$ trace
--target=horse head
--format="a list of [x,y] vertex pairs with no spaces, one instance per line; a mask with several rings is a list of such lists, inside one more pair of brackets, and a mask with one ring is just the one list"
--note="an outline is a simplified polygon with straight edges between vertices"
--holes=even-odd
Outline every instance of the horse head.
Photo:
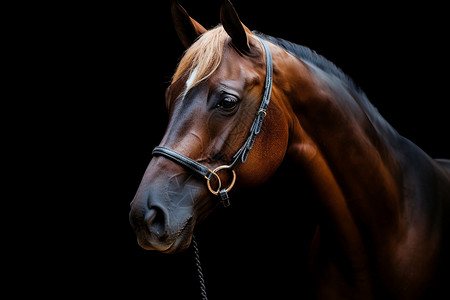
[[[268,62],[266,53],[271,51],[255,35],[242,24],[231,3],[225,1],[221,8],[221,25],[209,31],[192,18],[175,0],[172,5],[172,14],[177,33],[182,43],[188,48],[180,62],[166,93],[166,104],[169,114],[169,122],[160,146],[156,148],[131,205],[130,221],[137,235],[139,245],[145,249],[171,253],[182,251],[189,246],[195,226],[217,206],[219,192],[227,194],[236,179],[236,186],[253,186],[261,184],[273,174],[283,160],[288,142],[288,125],[276,97],[272,95],[270,106],[261,110],[260,102],[266,92],[270,101],[271,93],[267,89]],[[261,123],[264,117],[264,125],[257,130],[255,123]],[[238,164],[242,158],[246,164]],[[255,140],[255,132],[260,134]]]

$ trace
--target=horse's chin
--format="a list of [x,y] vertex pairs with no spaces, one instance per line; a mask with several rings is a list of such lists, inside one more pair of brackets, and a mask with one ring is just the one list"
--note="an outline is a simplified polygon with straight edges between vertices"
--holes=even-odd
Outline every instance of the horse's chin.
[[181,252],[186,250],[190,245],[192,237],[192,235],[188,236],[190,237],[182,238],[177,238],[173,244],[167,249],[163,251],[162,252],[162,253],[169,254],[173,254]]

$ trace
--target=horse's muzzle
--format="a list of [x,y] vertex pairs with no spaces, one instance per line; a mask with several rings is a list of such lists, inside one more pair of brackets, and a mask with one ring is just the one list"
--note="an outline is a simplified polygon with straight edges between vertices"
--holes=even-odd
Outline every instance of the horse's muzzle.
[[132,203],[129,217],[130,223],[136,234],[138,243],[141,247],[147,250],[153,250],[166,253],[175,253],[186,249],[190,243],[194,226],[193,218],[189,210],[177,209],[169,208],[163,205],[156,200],[150,200],[140,201],[136,199]]

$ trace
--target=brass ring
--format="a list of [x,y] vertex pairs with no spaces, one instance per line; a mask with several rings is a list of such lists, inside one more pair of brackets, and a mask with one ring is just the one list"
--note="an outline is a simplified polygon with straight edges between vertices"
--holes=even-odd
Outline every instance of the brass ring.
[[[234,170],[231,170],[233,177],[231,182],[227,188],[226,187],[226,192],[229,192],[233,187],[235,183],[236,179],[236,174]],[[231,167],[227,165],[222,165],[224,166],[220,166],[215,169],[214,169],[213,173],[215,173],[217,175],[216,173],[221,170],[226,169],[231,169]]]
[[210,192],[215,195],[219,195],[218,194],[221,188],[221,182],[220,177],[214,172],[216,171],[211,171],[210,170],[211,174],[215,175],[218,181],[218,187],[216,191],[212,189],[210,182],[210,178],[209,178],[205,176],[205,177],[207,180],[207,186]]

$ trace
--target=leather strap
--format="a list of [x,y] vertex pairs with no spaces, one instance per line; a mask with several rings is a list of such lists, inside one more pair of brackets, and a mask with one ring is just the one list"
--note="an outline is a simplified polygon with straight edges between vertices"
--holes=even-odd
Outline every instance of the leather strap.
[[212,171],[207,167],[171,149],[162,146],[158,146],[153,149],[152,154],[153,156],[161,155],[171,160],[200,175],[207,179],[211,179]]

